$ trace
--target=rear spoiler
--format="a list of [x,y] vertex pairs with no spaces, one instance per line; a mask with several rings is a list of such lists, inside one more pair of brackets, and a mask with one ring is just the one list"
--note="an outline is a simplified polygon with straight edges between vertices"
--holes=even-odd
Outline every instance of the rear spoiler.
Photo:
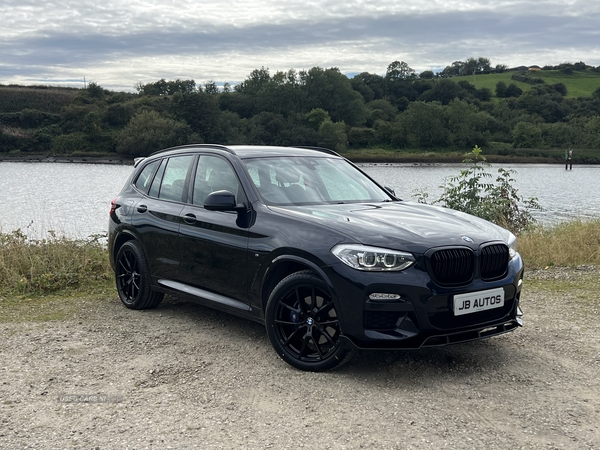
[[134,158],[134,165],[133,163],[134,168],[138,166],[142,161],[146,159],[145,157],[137,157],[139,158]]

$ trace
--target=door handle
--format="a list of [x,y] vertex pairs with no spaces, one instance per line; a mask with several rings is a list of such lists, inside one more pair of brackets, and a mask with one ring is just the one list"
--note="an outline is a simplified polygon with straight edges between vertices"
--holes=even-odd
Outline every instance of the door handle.
[[137,210],[139,213],[143,213],[147,211],[147,209],[148,209],[146,205],[139,205],[137,208]]
[[190,224],[195,224],[196,220],[196,216],[193,214],[189,213],[185,215],[184,214],[183,220],[185,223]]

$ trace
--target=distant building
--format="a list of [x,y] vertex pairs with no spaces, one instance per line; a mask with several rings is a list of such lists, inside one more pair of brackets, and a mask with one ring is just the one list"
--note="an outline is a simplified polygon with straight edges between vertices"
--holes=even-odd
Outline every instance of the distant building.
[[529,71],[540,71],[542,70],[540,66],[536,65],[533,65],[528,68]]

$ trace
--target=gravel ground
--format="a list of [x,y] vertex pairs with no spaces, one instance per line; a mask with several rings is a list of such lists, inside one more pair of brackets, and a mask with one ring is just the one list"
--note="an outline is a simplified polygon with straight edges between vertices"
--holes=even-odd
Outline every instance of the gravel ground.
[[600,343],[598,283],[600,269],[589,267],[576,270],[557,269],[529,273],[522,298],[526,326],[512,333],[480,342],[408,352],[379,352],[359,355],[339,370],[319,374],[296,371],[276,356],[262,326],[180,300],[167,298],[156,311],[130,311],[120,305],[116,295],[78,300],[67,319],[0,323],[0,448],[21,449],[203,448],[436,449],[600,449]]

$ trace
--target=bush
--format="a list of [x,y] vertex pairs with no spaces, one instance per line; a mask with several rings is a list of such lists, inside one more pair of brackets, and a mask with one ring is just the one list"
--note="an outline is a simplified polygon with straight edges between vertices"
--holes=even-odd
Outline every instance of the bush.
[[[513,176],[517,171],[499,168],[495,182],[492,174],[485,170],[489,166],[479,147],[475,146],[472,151],[463,162],[470,164],[467,169],[461,170],[460,175],[450,178],[450,182],[445,186],[442,195],[432,203],[437,204],[483,218],[506,228],[516,233],[529,229],[536,222],[530,211],[534,209],[541,209],[536,198],[525,199],[519,195],[517,189],[513,186],[515,181]],[[427,193],[417,193],[419,202],[425,203]]]

